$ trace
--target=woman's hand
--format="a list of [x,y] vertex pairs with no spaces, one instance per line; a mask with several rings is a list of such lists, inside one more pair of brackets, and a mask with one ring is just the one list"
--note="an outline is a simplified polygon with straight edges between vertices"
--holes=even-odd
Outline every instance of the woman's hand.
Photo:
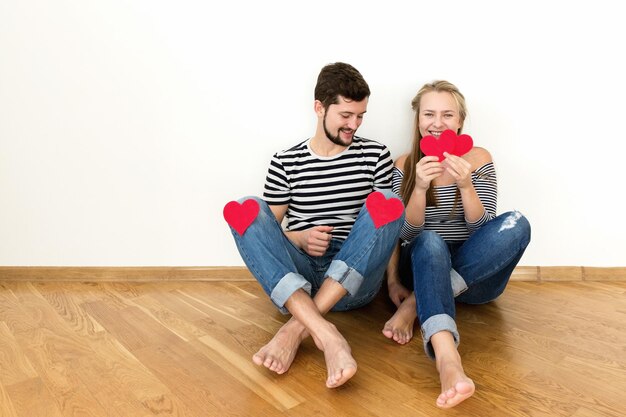
[[388,288],[389,296],[392,302],[398,307],[405,299],[411,295],[411,292],[398,281],[388,281]]
[[428,190],[432,181],[443,173],[445,167],[438,160],[438,156],[425,156],[420,159],[416,165],[416,171],[415,188],[422,191]]
[[454,155],[444,152],[445,159],[442,164],[443,164],[450,175],[454,178],[457,185],[459,189],[462,189],[472,185],[471,178],[471,165],[469,162],[458,156]]

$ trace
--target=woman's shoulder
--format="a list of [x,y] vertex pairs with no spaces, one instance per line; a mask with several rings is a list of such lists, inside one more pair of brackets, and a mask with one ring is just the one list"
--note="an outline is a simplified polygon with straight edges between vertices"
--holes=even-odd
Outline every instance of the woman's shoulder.
[[491,154],[484,148],[478,147],[473,147],[468,153],[464,155],[464,159],[466,159],[472,166],[472,171],[473,171],[493,161]]
[[403,171],[406,160],[408,158],[409,154],[404,154],[397,158],[394,164],[394,167],[398,168],[401,171]]

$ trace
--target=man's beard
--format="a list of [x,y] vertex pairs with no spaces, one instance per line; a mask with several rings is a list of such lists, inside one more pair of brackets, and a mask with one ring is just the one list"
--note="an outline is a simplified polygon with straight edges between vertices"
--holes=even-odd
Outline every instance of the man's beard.
[[[323,124],[324,131],[328,139],[332,142],[337,145],[346,147],[350,145],[352,143],[352,139],[347,143],[345,143],[341,140],[340,133],[342,129],[339,129],[336,136],[333,136],[329,130],[327,129],[326,122],[326,115],[324,115]],[[356,131],[353,131],[353,136]]]

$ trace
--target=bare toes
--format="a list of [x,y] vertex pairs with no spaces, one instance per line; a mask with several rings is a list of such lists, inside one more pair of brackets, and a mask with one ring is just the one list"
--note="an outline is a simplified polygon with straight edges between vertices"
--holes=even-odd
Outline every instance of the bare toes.
[[356,366],[351,366],[335,371],[333,375],[329,375],[329,377],[327,380],[327,387],[331,388],[335,388],[340,386],[347,382],[351,377],[355,375],[356,371]]

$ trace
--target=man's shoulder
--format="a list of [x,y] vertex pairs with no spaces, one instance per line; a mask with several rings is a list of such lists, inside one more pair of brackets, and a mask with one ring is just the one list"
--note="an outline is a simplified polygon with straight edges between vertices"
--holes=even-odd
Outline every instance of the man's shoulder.
[[308,149],[307,144],[310,139],[306,139],[291,147],[292,148],[285,149],[275,153],[275,156],[279,158],[284,157],[290,157],[297,156],[303,153],[308,153]]
[[387,147],[383,143],[377,140],[362,137],[358,136],[354,136],[353,139],[353,143],[363,144],[373,146]]
[[350,146],[354,149],[367,150],[377,150],[383,153],[388,150],[387,146],[381,142],[376,140],[365,138],[357,136],[354,136],[352,146]]

